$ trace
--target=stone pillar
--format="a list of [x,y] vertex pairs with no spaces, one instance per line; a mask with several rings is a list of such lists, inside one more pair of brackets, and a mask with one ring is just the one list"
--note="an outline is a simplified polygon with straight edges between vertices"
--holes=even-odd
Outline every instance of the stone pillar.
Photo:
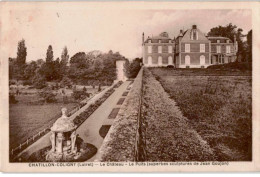
[[126,75],[125,77],[124,68],[125,60],[118,60],[116,61],[117,75],[117,81],[126,81],[127,79]]
[[56,148],[56,152],[58,153],[62,153],[63,151],[62,140],[63,142],[63,133],[60,132],[58,133],[57,134]]
[[55,152],[56,142],[55,136],[55,132],[51,132],[51,134],[50,138],[52,147],[51,151],[54,152]]

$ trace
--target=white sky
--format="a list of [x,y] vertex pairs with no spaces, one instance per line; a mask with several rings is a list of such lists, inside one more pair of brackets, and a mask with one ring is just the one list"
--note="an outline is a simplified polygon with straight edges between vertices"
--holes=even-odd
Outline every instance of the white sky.
[[8,50],[7,57],[16,57],[17,47],[18,41],[24,38],[27,46],[27,61],[36,60],[40,58],[45,59],[47,49],[48,45],[52,45],[54,52],[54,59],[61,56],[62,48],[66,45],[71,57],[77,52],[87,52],[93,50],[99,50],[106,53],[109,50],[118,51],[127,58],[132,59],[136,57],[141,57],[141,51],[142,32],[145,32],[145,37],[159,34],[160,32],[167,31],[172,38],[178,35],[180,29],[185,29],[190,28],[194,23],[203,32],[207,32],[213,27],[220,25],[226,25],[230,23],[234,24],[243,29],[245,35],[252,28],[251,15],[251,10],[155,10],[148,10],[138,9],[134,10],[128,9],[91,8],[87,8],[87,4],[75,7],[56,5],[54,6],[46,6],[32,5],[21,9],[18,5],[14,8],[6,8],[3,16],[6,21],[2,22],[2,39],[1,41]]

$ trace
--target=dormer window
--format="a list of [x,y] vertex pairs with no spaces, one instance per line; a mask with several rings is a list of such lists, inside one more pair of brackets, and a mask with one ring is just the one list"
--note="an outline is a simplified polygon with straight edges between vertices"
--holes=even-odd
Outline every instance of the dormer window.
[[172,43],[171,39],[170,41],[169,39],[169,43]]
[[217,43],[220,43],[220,40],[217,40]]
[[229,40],[226,40],[226,43],[229,43]]
[[159,43],[161,43],[161,40],[159,40]]
[[151,43],[151,40],[148,40],[148,43]]
[[191,39],[194,40],[198,40],[198,34],[197,30],[193,29],[191,32]]

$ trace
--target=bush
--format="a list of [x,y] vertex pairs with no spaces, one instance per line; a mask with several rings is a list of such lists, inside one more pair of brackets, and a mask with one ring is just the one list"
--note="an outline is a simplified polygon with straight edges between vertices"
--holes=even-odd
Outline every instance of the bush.
[[32,85],[32,81],[30,80],[24,80],[22,84],[25,86],[28,85]]
[[16,85],[16,82],[13,80],[9,80],[9,86],[12,85]]
[[44,99],[45,102],[48,103],[52,103],[57,101],[56,96],[56,94],[52,93],[52,91],[47,89],[39,93],[39,96]]
[[73,90],[73,94],[72,95],[75,100],[80,100],[86,98],[84,97],[89,97],[89,93],[85,92],[86,91]]
[[60,83],[60,87],[64,88],[65,87],[72,88],[72,81],[67,77],[63,77],[63,78]]
[[46,81],[44,77],[37,76],[33,79],[34,87],[37,89],[41,89],[46,87],[47,86]]

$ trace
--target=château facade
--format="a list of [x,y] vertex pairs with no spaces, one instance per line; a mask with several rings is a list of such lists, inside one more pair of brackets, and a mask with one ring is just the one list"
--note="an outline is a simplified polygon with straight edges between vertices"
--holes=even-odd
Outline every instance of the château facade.
[[179,34],[176,39],[169,38],[168,33],[164,32],[158,36],[152,37],[148,37],[145,41],[143,32],[143,42],[142,46],[143,54],[143,62],[144,66],[149,67],[158,67],[173,66],[177,68],[205,68],[211,65],[233,62],[236,60],[237,46],[236,38],[234,38],[234,42],[228,38],[224,37],[208,37],[198,29],[196,25],[193,25],[192,28],[185,31],[181,30]]

